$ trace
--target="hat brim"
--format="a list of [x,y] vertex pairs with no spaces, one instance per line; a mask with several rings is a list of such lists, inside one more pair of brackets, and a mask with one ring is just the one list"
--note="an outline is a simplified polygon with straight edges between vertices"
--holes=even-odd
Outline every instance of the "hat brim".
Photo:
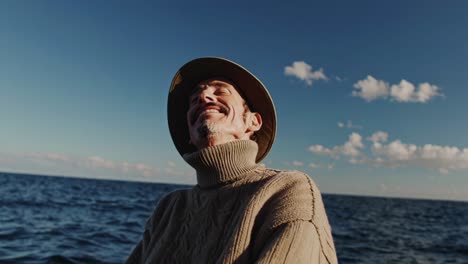
[[228,79],[234,83],[235,87],[244,98],[252,111],[260,114],[262,118],[262,126],[260,130],[256,132],[257,138],[258,150],[256,162],[263,160],[270,150],[273,144],[276,133],[276,114],[273,102],[266,88],[259,79],[243,67],[233,62],[223,58],[208,57],[193,60],[183,65],[175,75],[170,86],[168,98],[168,121],[170,133],[177,150],[181,155],[198,151],[195,147],[189,143],[189,131],[187,123],[188,98],[197,84],[204,80],[215,77],[223,77]]

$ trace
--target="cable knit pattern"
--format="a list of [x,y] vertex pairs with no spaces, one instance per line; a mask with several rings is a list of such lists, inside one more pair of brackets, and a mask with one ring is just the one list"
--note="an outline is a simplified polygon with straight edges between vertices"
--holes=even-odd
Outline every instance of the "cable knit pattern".
[[196,169],[198,184],[191,189],[172,192],[163,198],[146,224],[143,238],[127,260],[127,263],[338,263],[330,228],[319,190],[309,176],[297,171],[281,171],[269,169],[254,163],[258,149],[257,144],[249,140],[241,140],[203,149],[197,152],[185,155],[184,159]]

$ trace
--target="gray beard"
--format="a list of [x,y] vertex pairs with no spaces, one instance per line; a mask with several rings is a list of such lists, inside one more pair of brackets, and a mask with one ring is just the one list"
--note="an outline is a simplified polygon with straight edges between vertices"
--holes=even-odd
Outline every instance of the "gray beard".
[[220,131],[219,124],[218,126],[215,122],[211,122],[207,120],[204,120],[202,124],[198,129],[198,131],[197,131],[200,137],[200,138],[204,138],[207,139],[212,136],[221,132]]

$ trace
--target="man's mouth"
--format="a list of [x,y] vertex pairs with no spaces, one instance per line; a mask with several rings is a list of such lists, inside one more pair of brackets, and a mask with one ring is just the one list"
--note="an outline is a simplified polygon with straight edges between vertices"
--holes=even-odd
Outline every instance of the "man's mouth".
[[220,111],[218,109],[210,108],[208,109],[203,110],[200,114],[209,113],[220,113]]
[[228,112],[228,108],[223,105],[219,103],[209,103],[196,109],[191,117],[191,122],[192,124],[201,116],[211,113],[216,113],[227,114]]

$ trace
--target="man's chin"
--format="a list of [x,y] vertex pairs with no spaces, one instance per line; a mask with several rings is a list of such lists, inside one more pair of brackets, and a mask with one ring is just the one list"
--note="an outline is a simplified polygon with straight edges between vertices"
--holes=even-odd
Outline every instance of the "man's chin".
[[218,122],[207,120],[205,119],[198,127],[196,130],[197,130],[197,133],[200,138],[208,138],[208,137],[216,134],[221,132],[221,126]]

